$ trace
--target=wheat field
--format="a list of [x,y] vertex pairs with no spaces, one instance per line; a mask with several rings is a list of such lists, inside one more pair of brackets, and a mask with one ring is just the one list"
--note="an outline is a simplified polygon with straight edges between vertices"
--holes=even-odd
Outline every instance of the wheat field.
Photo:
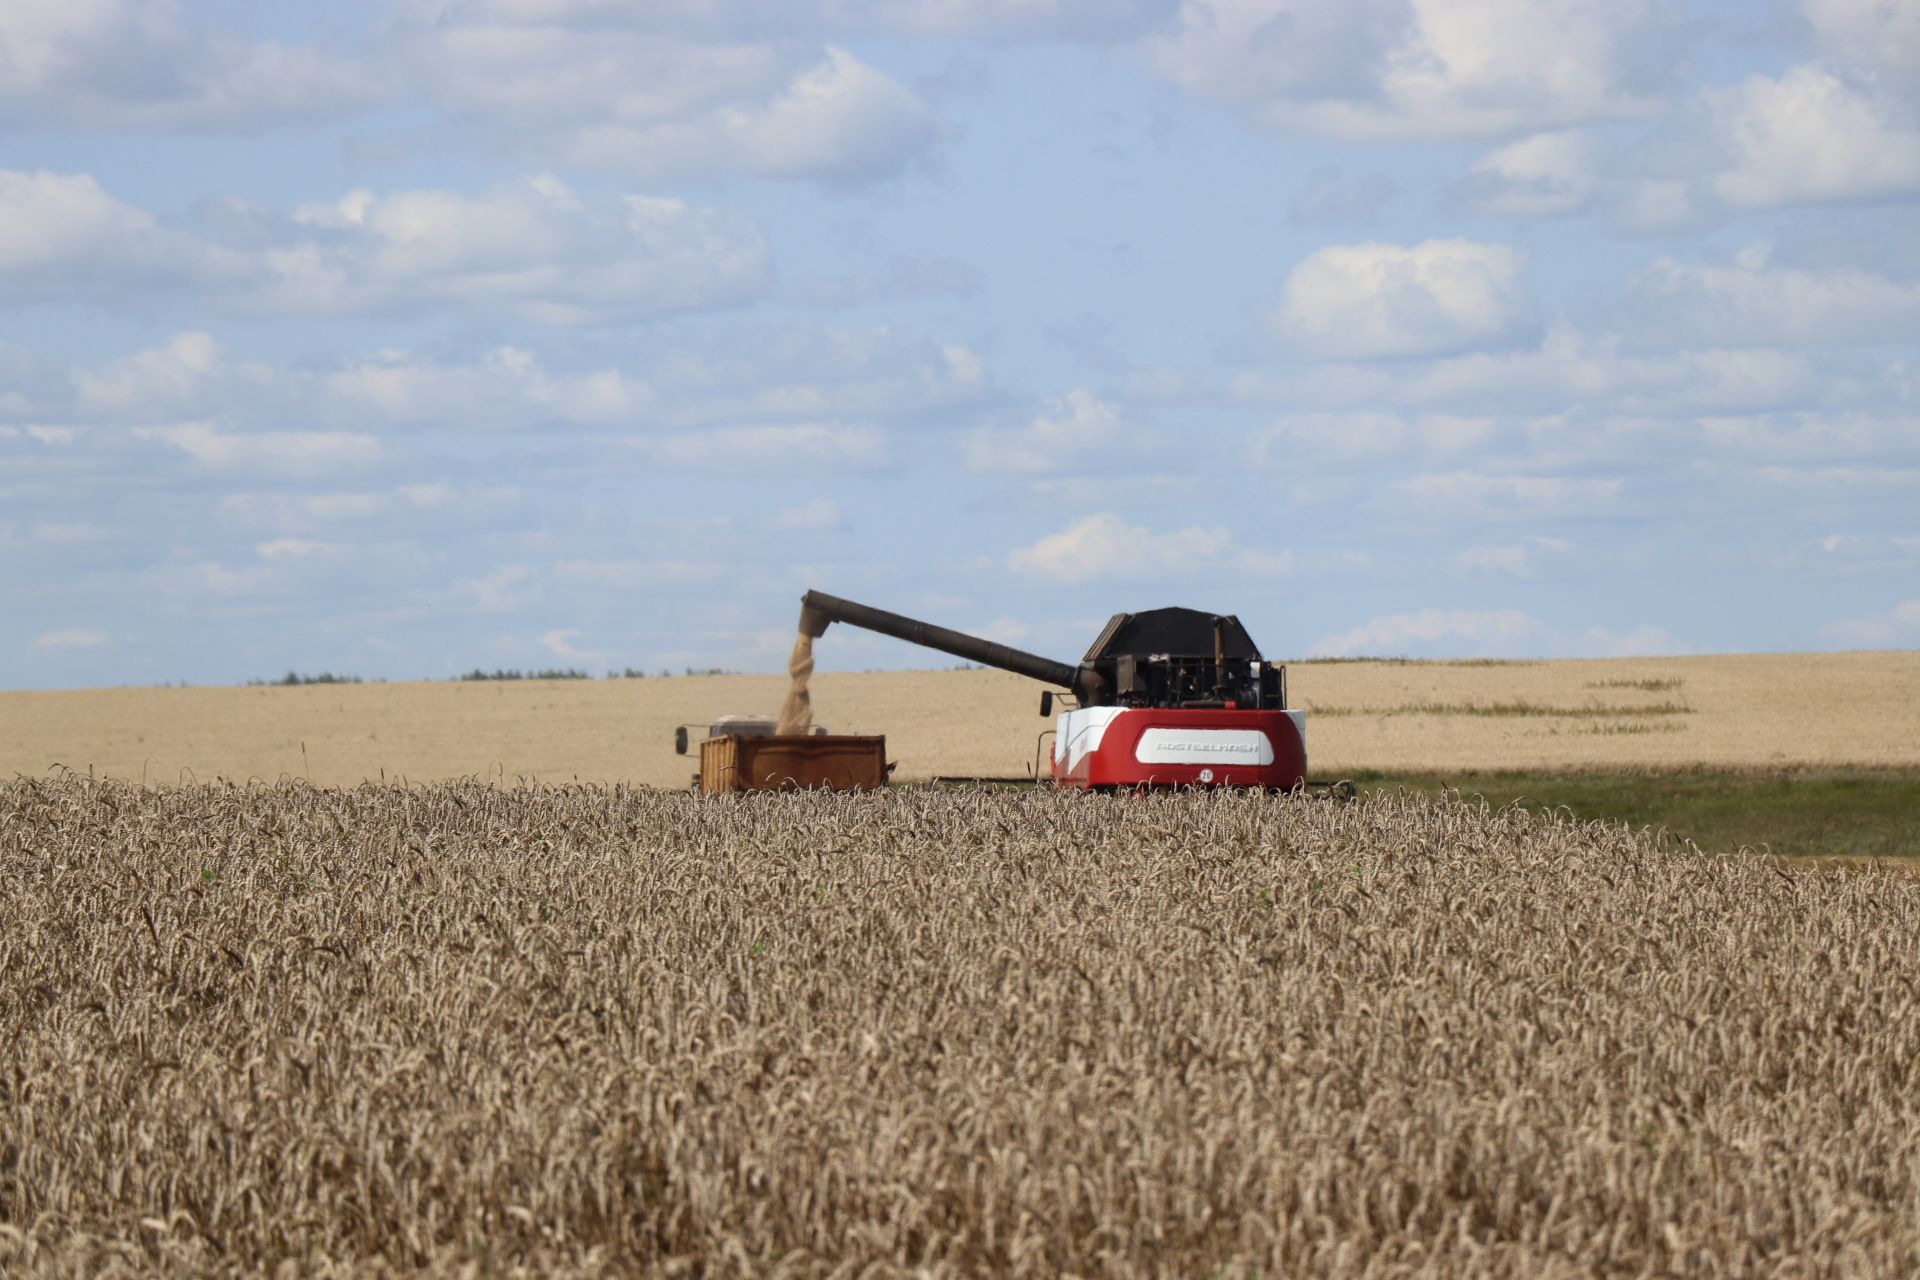
[[[0,692],[0,777],[41,774],[53,766],[145,782],[294,777],[340,786],[383,777],[423,781],[467,777],[684,786],[695,763],[672,752],[673,727],[732,713],[776,714],[788,689],[784,675],[652,679]],[[1310,773],[1329,778],[1357,769],[1426,770],[1831,766],[1920,766],[1920,651],[1501,663],[1296,663],[1289,667],[1291,700],[1307,709]],[[944,774],[1012,776],[1032,768],[1046,722],[1037,715],[1039,684],[997,670],[838,673],[824,649],[811,685],[817,721],[835,732],[885,734],[901,780]]]
[[1887,870],[1811,873],[1757,858],[1707,858],[1602,825],[1415,797],[1332,800],[1222,793],[1127,797],[901,788],[886,794],[725,796],[581,787],[133,786],[60,777],[0,783],[0,1272],[15,1274],[1327,1275],[1331,1276],[1896,1275],[1920,1269],[1920,1017],[1915,995],[1920,879]]

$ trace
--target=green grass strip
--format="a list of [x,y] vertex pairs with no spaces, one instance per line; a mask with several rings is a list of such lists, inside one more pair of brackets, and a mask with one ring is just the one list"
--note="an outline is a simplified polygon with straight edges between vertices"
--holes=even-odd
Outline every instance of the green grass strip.
[[1633,826],[1663,828],[1711,853],[1729,853],[1745,847],[1797,858],[1920,859],[1920,773],[1870,770],[1705,771],[1602,773],[1491,772],[1448,775],[1366,772],[1349,775],[1363,791],[1404,789],[1436,792],[1452,787],[1466,797],[1480,796],[1496,808],[1515,803],[1534,809],[1566,808],[1581,819],[1626,822]]

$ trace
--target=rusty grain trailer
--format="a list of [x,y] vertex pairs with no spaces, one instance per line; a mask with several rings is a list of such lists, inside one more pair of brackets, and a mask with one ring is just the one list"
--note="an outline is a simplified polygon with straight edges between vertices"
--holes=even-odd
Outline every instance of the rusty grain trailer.
[[864,790],[885,788],[891,768],[886,761],[885,736],[727,736],[710,738],[700,744],[699,790],[705,795],[747,791],[824,788],[834,790]]

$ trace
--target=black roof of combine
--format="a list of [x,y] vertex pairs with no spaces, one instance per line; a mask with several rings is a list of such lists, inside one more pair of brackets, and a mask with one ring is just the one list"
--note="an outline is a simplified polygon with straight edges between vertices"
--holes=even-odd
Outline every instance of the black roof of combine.
[[1169,607],[1134,613],[1115,613],[1083,659],[1089,663],[1125,654],[1139,655],[1162,654],[1211,658],[1215,655],[1216,626],[1218,622],[1221,654],[1227,661],[1260,661],[1260,652],[1236,616],[1178,607]]

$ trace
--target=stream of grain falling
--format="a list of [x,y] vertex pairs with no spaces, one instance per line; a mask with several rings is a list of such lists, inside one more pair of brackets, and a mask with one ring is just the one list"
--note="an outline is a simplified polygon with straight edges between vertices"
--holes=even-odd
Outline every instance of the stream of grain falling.
[[790,657],[790,687],[779,717],[776,733],[781,736],[804,736],[811,732],[813,720],[809,688],[810,677],[814,667],[811,637],[803,632],[798,635]]

